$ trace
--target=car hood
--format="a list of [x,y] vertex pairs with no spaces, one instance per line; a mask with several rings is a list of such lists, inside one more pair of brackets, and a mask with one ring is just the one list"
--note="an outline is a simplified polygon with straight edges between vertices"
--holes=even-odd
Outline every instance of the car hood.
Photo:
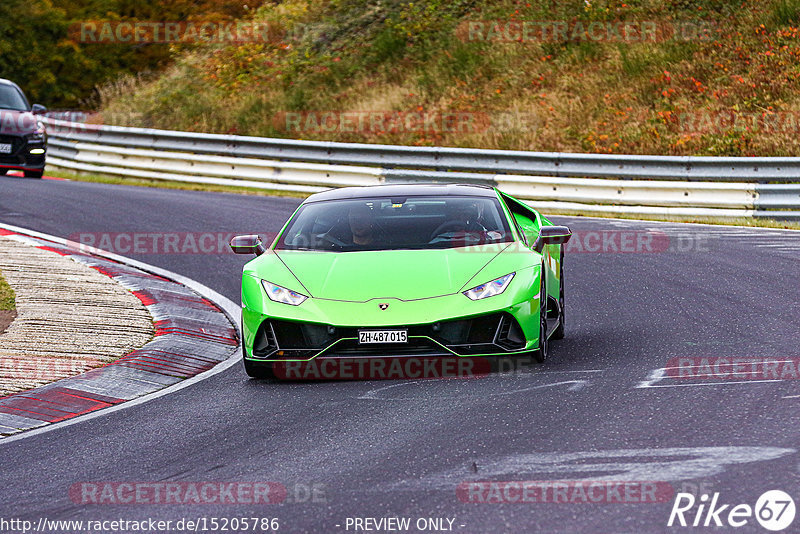
[[32,113],[25,111],[17,111],[0,109],[0,134],[15,135],[26,134],[34,132],[37,127],[37,118]]
[[365,302],[372,299],[389,298],[404,300],[415,300],[452,294],[464,289],[464,285],[507,247],[510,243],[503,243],[476,247],[463,247],[451,249],[370,251],[360,252],[316,252],[280,250],[276,254],[312,296],[318,298],[356,302]]

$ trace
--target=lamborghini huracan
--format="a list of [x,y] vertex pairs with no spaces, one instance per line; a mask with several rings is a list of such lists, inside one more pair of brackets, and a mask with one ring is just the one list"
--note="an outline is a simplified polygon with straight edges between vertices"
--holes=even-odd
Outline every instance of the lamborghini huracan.
[[408,184],[341,188],[311,195],[301,204],[270,244],[264,244],[258,235],[237,236],[230,242],[234,253],[257,255],[244,266],[242,280],[242,327],[245,371],[252,377],[271,377],[276,363],[336,358],[529,356],[540,362],[547,358],[549,340],[563,338],[565,325],[563,247],[572,235],[568,227],[556,226],[525,203],[488,186],[457,184]]

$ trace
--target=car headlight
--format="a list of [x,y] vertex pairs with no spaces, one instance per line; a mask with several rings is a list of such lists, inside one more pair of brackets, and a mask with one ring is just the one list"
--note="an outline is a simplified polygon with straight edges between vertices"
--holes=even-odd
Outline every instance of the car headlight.
[[295,306],[299,305],[309,297],[288,289],[271,283],[265,280],[262,280],[262,284],[270,300],[277,302]]
[[516,273],[511,273],[489,282],[485,283],[463,292],[463,294],[472,300],[478,300],[498,295],[504,292],[510,283]]

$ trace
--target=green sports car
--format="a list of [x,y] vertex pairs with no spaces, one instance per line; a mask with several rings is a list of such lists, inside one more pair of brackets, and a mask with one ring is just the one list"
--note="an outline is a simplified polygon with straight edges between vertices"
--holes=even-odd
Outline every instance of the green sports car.
[[237,236],[231,242],[233,252],[258,256],[244,266],[242,282],[242,328],[245,371],[252,377],[271,376],[276,362],[305,362],[316,359],[418,357],[532,356],[538,361],[546,360],[549,340],[564,337],[563,245],[572,236],[568,227],[556,226],[526,204],[491,187],[459,184],[409,184],[343,188],[313,194],[296,210],[268,248],[257,235]]

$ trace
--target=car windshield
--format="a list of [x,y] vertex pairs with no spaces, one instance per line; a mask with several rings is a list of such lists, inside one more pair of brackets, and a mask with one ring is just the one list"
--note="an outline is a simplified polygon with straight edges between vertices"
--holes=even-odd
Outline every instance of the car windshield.
[[0,109],[20,111],[28,111],[28,104],[20,93],[15,87],[7,85],[0,85]]
[[513,236],[497,198],[448,196],[444,197],[414,196],[402,198],[370,198],[315,202],[302,206],[292,220],[276,245],[277,249],[332,251],[341,252],[375,250],[455,248],[479,244],[510,242]]

